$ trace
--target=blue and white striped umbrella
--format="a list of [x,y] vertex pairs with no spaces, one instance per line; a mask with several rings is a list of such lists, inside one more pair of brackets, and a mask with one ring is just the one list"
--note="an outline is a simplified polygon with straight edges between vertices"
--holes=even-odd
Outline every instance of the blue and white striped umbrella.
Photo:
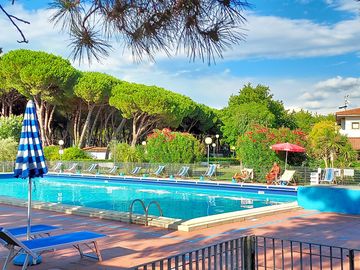
[[41,177],[48,172],[43,152],[38,122],[36,114],[36,109],[34,103],[30,100],[27,104],[25,112],[24,117],[21,134],[15,166],[14,173],[14,177],[21,178],[27,178],[29,183],[28,198],[28,226],[27,237],[30,238],[31,214],[31,198],[32,178]]
[[14,177],[29,178],[42,177],[48,170],[45,162],[39,129],[38,122],[36,114],[36,109],[34,103],[30,100],[27,104],[25,112],[24,117],[21,134],[16,161],[14,173]]

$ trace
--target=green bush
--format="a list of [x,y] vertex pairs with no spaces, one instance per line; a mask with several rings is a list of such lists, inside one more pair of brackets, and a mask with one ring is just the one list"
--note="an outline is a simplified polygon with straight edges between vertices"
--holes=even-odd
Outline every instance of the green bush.
[[113,160],[115,156],[115,162],[141,162],[145,161],[143,146],[131,147],[129,144],[125,143],[113,143],[110,148],[111,150]]
[[12,138],[16,141],[19,141],[20,137],[23,119],[23,116],[17,116],[11,115],[13,116],[5,117],[0,117],[0,139]]
[[64,150],[64,154],[62,155],[62,159],[65,160],[82,160],[91,159],[91,158],[88,153],[83,150],[78,148],[79,147],[70,147],[65,149]]
[[[279,143],[287,142],[306,147],[306,134],[299,130],[291,130],[288,128],[281,128],[277,129],[264,127],[259,125],[254,125],[251,130],[239,137],[236,148],[237,158],[242,162],[245,167],[254,168],[256,174],[260,179],[264,179],[264,176],[272,166],[273,162],[277,162],[280,164],[284,164],[285,158],[285,152],[281,151],[277,152],[271,149],[271,145]],[[288,164],[297,166],[302,165],[307,156],[303,153],[292,153],[288,152]]]
[[45,159],[51,161],[56,160],[60,160],[59,150],[60,148],[59,146],[51,145],[52,146],[48,146],[44,147],[44,151]]
[[168,129],[161,130],[156,130],[148,136],[146,148],[147,153],[147,157],[150,162],[157,163],[192,163],[198,161],[200,161],[202,156],[203,156],[204,150],[202,146],[198,140],[192,135],[188,133],[172,132]]
[[15,161],[17,153],[17,151],[18,143],[12,138],[8,138],[4,139],[0,139],[0,161]]

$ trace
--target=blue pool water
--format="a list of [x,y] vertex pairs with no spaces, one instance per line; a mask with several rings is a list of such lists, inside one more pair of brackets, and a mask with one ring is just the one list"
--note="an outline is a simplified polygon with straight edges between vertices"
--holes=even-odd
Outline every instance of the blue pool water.
[[[46,177],[34,180],[33,197],[33,201],[39,201],[57,203],[80,206],[124,212],[128,212],[129,206],[134,199],[142,199],[146,204],[154,200],[159,202],[163,210],[164,216],[174,218],[187,219],[259,207],[287,202],[296,201],[296,196],[284,195],[261,194],[231,190],[222,189],[219,187],[209,188],[205,188],[190,186],[163,185],[160,183],[142,183],[138,181],[114,181],[103,179],[47,176]],[[27,199],[27,181],[10,177],[0,179],[0,195],[8,196],[23,199]],[[144,214],[139,204],[135,204],[135,213]],[[159,213],[154,205],[149,213],[156,215]]]

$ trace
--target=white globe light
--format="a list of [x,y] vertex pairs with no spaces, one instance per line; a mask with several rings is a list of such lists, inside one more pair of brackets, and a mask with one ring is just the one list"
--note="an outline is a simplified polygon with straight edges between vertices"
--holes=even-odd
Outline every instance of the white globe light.
[[59,140],[58,144],[61,146],[65,145],[64,144],[64,141],[63,140]]
[[220,136],[221,135],[217,134],[214,136],[218,139]]
[[145,146],[147,144],[146,141],[142,141],[142,145]]
[[212,147],[215,147],[216,145],[216,143],[212,143]]
[[210,145],[212,142],[212,138],[210,137],[206,137],[205,139],[205,143],[208,145]]

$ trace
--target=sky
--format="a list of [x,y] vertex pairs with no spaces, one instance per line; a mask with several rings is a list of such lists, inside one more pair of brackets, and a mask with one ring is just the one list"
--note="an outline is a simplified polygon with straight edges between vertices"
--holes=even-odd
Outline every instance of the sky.
[[[108,73],[120,79],[150,85],[156,85],[188,96],[196,101],[218,109],[225,107],[231,95],[236,95],[245,84],[250,83],[255,86],[259,84],[269,86],[275,99],[283,101],[285,108],[292,110],[303,109],[322,114],[338,111],[338,107],[344,104],[344,96],[349,95],[349,108],[360,107],[360,3],[353,0],[247,0],[251,5],[245,15],[247,22],[243,27],[246,34],[246,40],[226,51],[223,59],[217,59],[216,64],[209,65],[200,61],[193,62],[179,54],[170,58],[160,54],[156,57],[156,62],[145,61],[136,64],[129,53],[118,44],[114,43],[110,56],[99,63],[86,64],[72,63],[77,69],[96,71]],[[5,52],[19,48],[45,51],[69,58],[70,54],[69,41],[67,34],[60,31],[49,22],[49,17],[52,12],[47,5],[48,1],[17,0],[15,6],[10,6],[8,0],[0,0],[7,8],[9,12],[32,23],[21,27],[29,40],[29,44],[18,44],[19,35],[0,12],[0,46]]]

